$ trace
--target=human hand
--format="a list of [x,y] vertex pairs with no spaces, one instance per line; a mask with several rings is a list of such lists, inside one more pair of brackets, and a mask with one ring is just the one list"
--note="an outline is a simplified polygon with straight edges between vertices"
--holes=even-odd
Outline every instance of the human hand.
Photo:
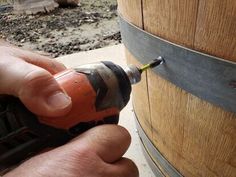
[[[72,142],[68,144],[37,156],[27,161],[13,171],[9,172],[6,176],[57,176],[96,177],[102,176],[103,177],[135,177],[139,175],[136,167],[133,162],[125,158],[121,158],[127,149],[130,143],[130,137],[127,131],[123,128],[113,125],[105,125],[94,128],[88,131]],[[19,97],[29,110],[39,115],[50,116],[61,116],[69,111],[71,107],[71,102],[69,97],[65,94],[65,99],[59,99],[54,96],[53,101],[57,100],[56,105],[52,104],[54,102],[47,100],[55,93],[64,94],[62,90],[54,79],[52,75],[65,69],[63,65],[53,60],[46,57],[16,48],[0,46],[0,94],[7,94]]]
[[47,57],[43,56],[27,51],[21,50],[21,49],[9,46],[0,46],[0,94],[4,94],[13,95],[20,98],[20,99],[28,109],[36,114],[49,117],[53,117],[62,116],[69,112],[71,108],[71,101],[70,97],[65,94],[56,81],[53,77],[53,74],[57,73],[65,69],[63,65],[56,61]]
[[65,145],[48,152],[42,154],[32,158],[24,163],[14,170],[4,176],[5,177],[31,177],[29,176],[36,177],[138,177],[138,172],[137,168],[134,163],[130,160],[126,158],[121,158],[126,151],[130,144],[130,136],[128,132],[123,128],[119,126],[115,125],[102,125],[89,130],[77,138],[73,141]]

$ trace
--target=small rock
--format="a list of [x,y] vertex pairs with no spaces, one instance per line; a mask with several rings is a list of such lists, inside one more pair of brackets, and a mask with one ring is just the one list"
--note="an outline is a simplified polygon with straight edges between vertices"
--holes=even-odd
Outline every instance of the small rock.
[[78,50],[79,48],[79,46],[74,46],[73,48],[74,50]]

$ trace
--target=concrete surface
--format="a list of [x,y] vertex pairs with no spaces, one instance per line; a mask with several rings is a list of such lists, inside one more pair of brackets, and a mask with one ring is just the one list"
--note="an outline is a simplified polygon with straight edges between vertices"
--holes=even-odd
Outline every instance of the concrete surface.
[[[82,64],[105,60],[111,61],[125,68],[126,64],[124,50],[124,46],[121,44],[115,46],[107,47],[90,51],[77,53],[75,54],[64,56],[57,59],[59,61],[66,65],[68,67],[74,67]],[[135,162],[139,169],[140,177],[154,177],[154,175],[148,165],[144,157],[139,140],[139,138],[136,130],[134,118],[132,110],[132,107],[131,100],[128,105],[123,109],[120,115],[120,120],[119,124],[125,127],[130,133],[132,138],[132,142],[130,147],[125,156],[131,159]]]

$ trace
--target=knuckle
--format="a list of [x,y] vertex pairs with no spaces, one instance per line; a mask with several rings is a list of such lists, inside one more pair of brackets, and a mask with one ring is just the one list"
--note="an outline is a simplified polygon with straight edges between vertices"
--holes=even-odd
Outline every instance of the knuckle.
[[37,70],[32,70],[27,73],[24,77],[23,79],[24,83],[24,84],[31,85],[36,83],[40,81],[45,81],[50,79],[51,78],[49,72],[45,71],[47,70],[39,69],[35,69]]
[[[126,150],[130,144],[131,140],[131,137],[128,131],[124,128],[120,126],[116,125],[101,125],[103,126],[98,126],[88,131],[93,137],[97,137],[95,141],[97,142],[99,139],[99,144],[103,144],[108,145],[112,147],[117,147],[118,143],[121,150],[122,148],[122,152],[125,148]],[[121,144],[118,142],[122,142]]]
[[117,138],[118,140],[119,138],[119,141],[124,143],[125,144],[129,145],[131,141],[131,136],[128,131],[128,130],[123,127],[119,126],[116,126],[116,127],[115,131],[114,128],[112,133],[114,134],[112,136]]
[[22,79],[22,87],[20,91],[20,93],[25,91],[29,92],[27,91],[39,90],[37,89],[42,88],[43,85],[47,85],[44,83],[46,83],[50,80],[52,80],[52,76],[46,70],[42,69],[34,69],[36,70],[32,70],[26,73]]
[[121,126],[117,125],[104,125],[104,129],[105,127],[109,133],[110,131],[110,136],[114,137],[118,137],[122,139],[127,140],[131,139],[131,137],[128,131],[128,130]]
[[121,134],[127,139],[131,140],[131,136],[127,129],[121,126],[118,126]]

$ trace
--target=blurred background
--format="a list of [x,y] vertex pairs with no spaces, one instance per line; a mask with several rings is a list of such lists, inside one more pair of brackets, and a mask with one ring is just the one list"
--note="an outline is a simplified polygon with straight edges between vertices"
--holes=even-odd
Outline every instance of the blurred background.
[[57,0],[53,1],[37,0],[0,0],[0,38],[20,47],[45,53],[47,53],[53,57],[56,57],[81,51],[86,51],[112,45],[120,44],[121,40],[116,9],[117,9],[117,4],[116,0]]

